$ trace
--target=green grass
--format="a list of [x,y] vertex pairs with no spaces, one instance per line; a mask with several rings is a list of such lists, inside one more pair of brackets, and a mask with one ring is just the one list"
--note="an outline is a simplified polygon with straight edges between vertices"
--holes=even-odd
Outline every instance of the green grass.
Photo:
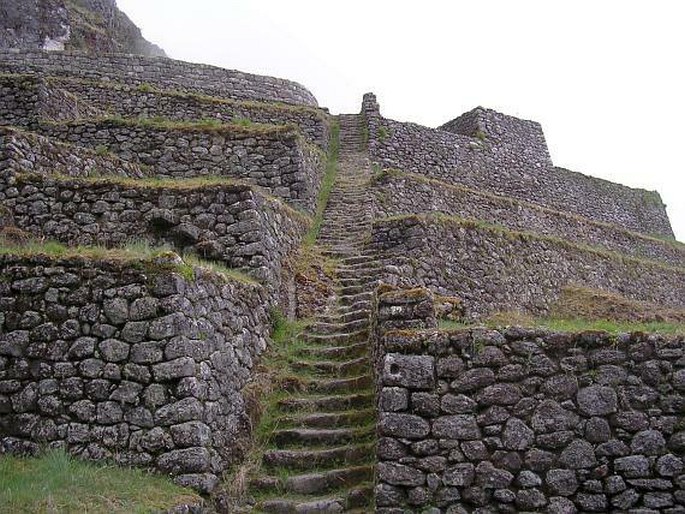
[[203,260],[192,254],[185,254],[180,264],[157,264],[153,260],[164,257],[174,252],[169,245],[154,246],[145,241],[132,241],[120,248],[109,248],[102,246],[85,246],[69,247],[61,243],[53,241],[38,242],[32,241],[19,245],[11,244],[0,239],[0,255],[13,255],[25,257],[44,255],[51,258],[62,259],[85,258],[84,259],[124,262],[129,262],[149,271],[157,271],[166,270],[178,272],[191,283],[195,278],[195,268],[204,268],[226,278],[245,283],[256,284],[256,280],[239,270],[228,268],[220,264]]
[[38,458],[21,458],[10,456],[0,456],[0,511],[16,513],[138,513],[158,512],[185,503],[199,503],[200,497],[189,490],[175,485],[169,480],[142,470],[123,468],[112,465],[81,462],[62,451],[52,450]]
[[206,119],[194,121],[177,121],[159,117],[126,118],[116,115],[103,117],[85,121],[81,120],[60,122],[45,121],[45,125],[66,126],[77,126],[87,124],[106,124],[125,127],[143,127],[162,130],[180,130],[190,132],[218,132],[224,134],[249,137],[254,136],[271,136],[280,138],[299,137],[299,131],[296,125],[290,124],[280,125],[252,123],[248,125],[236,123],[223,123],[219,120],[211,119]]
[[304,238],[304,245],[309,246],[313,245],[319,235],[323,221],[323,215],[336,179],[338,168],[339,150],[340,146],[339,137],[340,130],[339,125],[336,121],[331,127],[331,139],[327,164],[317,200],[317,204],[312,226]]
[[614,334],[638,332],[657,333],[665,335],[685,336],[685,324],[661,322],[626,322],[607,320],[568,319],[554,318],[539,318],[535,319],[517,315],[511,316],[497,315],[478,323],[473,323],[443,320],[439,320],[439,328],[443,330],[456,330],[472,328],[479,326],[485,326],[489,328],[496,329],[511,325],[519,325],[545,329],[557,332],[570,332],[601,331]]

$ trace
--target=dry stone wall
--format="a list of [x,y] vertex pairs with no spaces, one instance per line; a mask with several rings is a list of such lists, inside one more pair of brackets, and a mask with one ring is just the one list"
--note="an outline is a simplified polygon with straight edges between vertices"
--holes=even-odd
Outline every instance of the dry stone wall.
[[9,176],[19,173],[31,173],[43,175],[61,175],[74,177],[85,176],[107,175],[134,178],[142,178],[145,174],[136,163],[125,161],[111,154],[101,155],[91,149],[61,142],[42,136],[6,127],[0,127],[0,173],[4,182]]
[[543,207],[537,204],[494,195],[461,186],[456,186],[420,175],[393,171],[378,173],[371,186],[374,202],[374,217],[378,218],[417,214],[439,213],[477,220],[494,225],[500,225],[512,230],[527,231],[568,240],[576,243],[599,247],[633,257],[655,260],[674,266],[685,267],[685,244],[648,237],[621,229],[615,225],[595,222],[585,218]]
[[160,57],[148,57],[120,54],[101,55],[97,57],[75,52],[59,52],[0,50],[0,73],[21,74],[38,74],[49,76],[70,77],[97,80],[109,80],[132,85],[149,84],[159,88],[199,93],[228,99],[279,102],[316,107],[318,102],[309,91],[298,83],[282,79],[258,75],[206,65],[188,63]]
[[67,91],[50,86],[46,80],[34,75],[0,75],[0,125],[11,126],[34,130],[38,127],[41,120],[62,121],[101,116],[101,112],[82,101]]
[[166,123],[141,123],[119,120],[98,120],[58,124],[46,123],[41,125],[41,133],[56,139],[114,153],[124,160],[149,167],[150,174],[160,177],[183,179],[211,175],[243,179],[265,188],[274,195],[310,212],[314,211],[323,173],[324,157],[320,150],[305,143],[297,131],[288,127],[254,126],[250,127],[230,126],[207,128],[191,124],[178,126]]
[[[381,117],[375,95],[365,95],[362,112],[367,122],[369,137],[369,152],[372,159],[383,167],[424,174],[441,180],[539,204],[580,215],[592,220],[614,224],[629,230],[647,234],[673,238],[673,233],[661,198],[656,192],[634,189],[560,168],[553,167],[538,124],[482,109],[467,114],[465,120],[456,120],[448,127],[461,133],[427,128],[416,124],[399,122]],[[483,123],[470,122],[468,118],[475,118]]]
[[212,119],[225,123],[251,121],[249,122],[277,125],[296,125],[307,139],[323,149],[327,149],[330,137],[329,116],[323,110],[310,107],[219,99],[202,95],[158,90],[149,87],[71,79],[50,78],[46,81],[54,92],[66,91],[102,112],[132,118],[160,118],[179,121],[202,120]]
[[380,296],[375,318],[379,336],[375,343],[379,419],[378,424],[376,510],[379,514],[501,512],[546,512],[552,514],[591,512],[679,513],[685,511],[685,428],[683,416],[685,401],[685,340],[638,333],[615,336],[600,332],[569,334],[512,328],[500,331],[481,329],[450,331],[396,329],[404,324],[411,327],[435,325],[435,312],[425,308],[431,294],[414,290],[402,296],[396,292]]
[[247,434],[249,423],[241,391],[266,343],[268,321],[267,304],[262,286],[234,280],[197,268],[192,279],[178,272],[172,262],[97,260],[77,257],[56,259],[43,256],[21,257],[2,255],[0,261],[0,447],[4,452],[37,453],[42,445],[67,448],[71,452],[90,459],[111,459],[121,464],[152,467],[176,477],[177,482],[210,491],[218,482],[218,477],[240,454],[240,442]]
[[399,285],[422,285],[440,293],[463,298],[467,317],[477,319],[502,311],[515,311],[544,316],[564,286],[573,284],[615,292],[628,298],[679,308],[685,307],[685,269],[667,266],[655,261],[641,261],[574,245],[563,240],[505,230],[472,222],[437,216],[409,216],[376,221],[372,230],[372,247],[386,266],[383,277],[387,282]]
[[135,182],[101,178],[88,180],[25,174],[0,179],[0,200],[11,216],[16,227],[40,239],[55,240],[71,246],[88,245],[122,246],[131,242],[145,241],[153,245],[170,245],[180,253],[191,252],[210,260],[219,262],[231,268],[241,268],[265,284],[273,292],[282,281],[282,266],[285,259],[299,244],[310,223],[308,218],[248,185],[219,183],[166,185],[154,182]]

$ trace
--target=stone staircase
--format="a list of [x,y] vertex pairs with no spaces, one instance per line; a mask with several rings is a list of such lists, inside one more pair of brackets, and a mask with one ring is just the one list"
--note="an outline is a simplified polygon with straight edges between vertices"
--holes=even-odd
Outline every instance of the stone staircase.
[[253,511],[272,513],[372,512],[375,446],[375,412],[369,340],[369,321],[377,264],[373,256],[363,254],[364,243],[370,232],[371,218],[371,200],[366,192],[371,170],[363,146],[360,117],[356,115],[340,115],[340,159],[337,178],[326,209],[318,244],[324,253],[337,261],[337,306],[327,314],[319,317],[298,337],[295,353],[286,370],[299,384],[278,402],[272,431],[261,464],[261,475],[252,480],[249,489],[257,501]]

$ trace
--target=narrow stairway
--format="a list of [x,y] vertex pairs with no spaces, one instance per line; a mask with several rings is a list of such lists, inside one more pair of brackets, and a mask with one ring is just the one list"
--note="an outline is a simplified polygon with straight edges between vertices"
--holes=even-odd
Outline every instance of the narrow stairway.
[[366,190],[371,171],[363,146],[360,116],[341,114],[340,119],[340,155],[337,178],[326,209],[318,244],[323,252],[336,261],[337,305],[329,314],[317,318],[298,338],[288,372],[296,377],[299,385],[294,391],[278,401],[273,430],[261,464],[264,474],[253,480],[250,488],[257,500],[255,511],[271,513],[308,513],[369,512],[373,509],[375,414],[369,339],[369,319],[377,265],[372,256],[364,255],[363,246],[370,231],[371,217],[370,199]]

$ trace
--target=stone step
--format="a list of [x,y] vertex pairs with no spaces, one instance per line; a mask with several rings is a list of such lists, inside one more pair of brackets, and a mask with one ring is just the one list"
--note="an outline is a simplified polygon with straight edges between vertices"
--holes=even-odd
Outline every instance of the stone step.
[[328,445],[328,446],[345,444],[358,441],[360,437],[368,436],[371,432],[367,429],[362,429],[356,428],[337,428],[333,429],[325,428],[294,428],[275,430],[272,434],[270,441],[280,448],[291,446],[315,446]]
[[306,391],[311,393],[328,394],[340,394],[358,392],[369,390],[373,385],[373,379],[370,374],[366,374],[356,376],[341,378],[332,378],[310,379],[299,383],[299,389],[296,391]]
[[314,322],[308,329],[309,332],[315,334],[329,334],[343,332],[352,332],[363,329],[368,329],[370,321],[368,318],[363,318],[342,323]]
[[363,299],[355,301],[348,302],[347,300],[339,299],[341,303],[340,309],[344,309],[346,307],[352,310],[364,309],[370,312],[372,304],[372,300],[367,299]]
[[287,398],[279,401],[278,405],[281,410],[287,412],[305,411],[324,412],[345,411],[372,407],[374,402],[374,395],[371,393],[354,393],[352,394],[343,394],[309,397]]
[[312,333],[308,331],[301,334],[299,337],[303,342],[314,343],[329,346],[336,346],[340,344],[351,344],[366,341],[368,338],[369,333],[368,329],[362,329],[351,332],[341,332],[329,334],[320,334]]
[[[322,359],[333,359],[340,358],[340,359],[361,357],[369,354],[369,345],[368,340],[364,342],[347,345],[324,347],[316,348],[318,347],[305,348],[300,351],[299,354]],[[364,323],[368,323],[365,319]]]
[[358,409],[346,411],[315,413],[303,412],[305,413],[283,415],[278,418],[280,426],[284,428],[289,427],[318,428],[351,428],[369,424],[375,417],[375,408]]
[[312,450],[305,449],[299,450],[267,450],[263,456],[263,463],[268,469],[279,468],[286,468],[296,470],[310,470],[314,468],[334,468],[344,466],[355,466],[365,464],[374,459],[374,444],[363,444],[361,445],[349,445],[331,448]]
[[368,356],[360,357],[359,358],[343,362],[335,361],[297,361],[292,363],[291,367],[296,371],[313,373],[330,377],[340,378],[344,377],[349,378],[356,373],[370,372],[371,364]]
[[264,477],[253,480],[250,484],[253,488],[263,492],[280,493],[291,493],[308,495],[325,494],[346,487],[353,487],[373,480],[374,468],[370,466],[358,466],[304,474],[292,475],[284,478],[272,477]]
[[323,322],[336,324],[339,323],[351,322],[350,321],[363,319],[369,321],[369,311],[360,309],[360,310],[351,311],[349,310],[342,311],[338,311],[332,314],[324,315],[319,318],[317,318]]
[[374,296],[374,292],[370,291],[367,291],[359,293],[350,295],[342,295],[338,297],[339,302],[344,305],[349,305],[363,303],[370,307]]
[[340,494],[329,497],[313,499],[308,498],[296,499],[266,499],[255,505],[260,512],[271,514],[330,514],[344,512],[351,514],[368,514],[371,510],[373,494],[373,486],[358,486],[345,491]]

